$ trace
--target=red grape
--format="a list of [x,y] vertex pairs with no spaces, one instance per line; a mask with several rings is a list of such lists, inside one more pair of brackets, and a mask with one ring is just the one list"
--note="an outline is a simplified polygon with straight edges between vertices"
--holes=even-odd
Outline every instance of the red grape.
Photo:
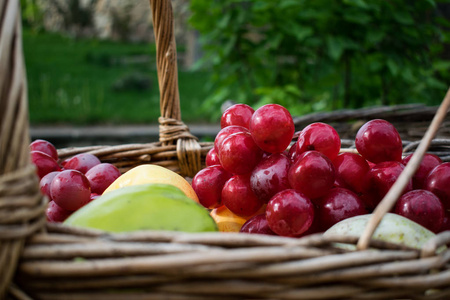
[[439,198],[429,191],[419,189],[413,190],[406,193],[397,201],[394,212],[407,218],[423,226],[433,232],[438,233],[442,226],[444,220],[445,210]]
[[[442,163],[442,160],[438,156],[433,154],[428,153],[424,155],[424,156],[419,166],[412,179],[413,181],[413,189],[424,189],[426,180],[431,170],[435,167]],[[413,154],[411,154],[402,159],[402,163],[406,166],[410,160]]]
[[92,193],[95,193],[100,195],[122,174],[119,169],[112,164],[108,163],[102,163],[97,165],[96,165],[89,169],[86,173],[86,177],[89,181]]
[[77,170],[83,173],[84,174],[90,169],[95,166],[101,163],[101,161],[95,155],[88,153],[80,153],[68,159],[63,162],[63,167],[66,169],[70,169]]
[[90,201],[91,190],[89,181],[84,174],[76,170],[71,169],[67,170],[64,170],[60,172],[53,178],[50,189],[51,189],[51,195],[54,202],[59,206],[65,209],[70,211],[74,211],[80,208]]
[[257,109],[252,116],[250,124],[250,132],[257,145],[266,152],[274,153],[283,152],[290,144],[295,130],[295,126],[291,115],[287,109],[280,105],[276,104],[266,104]]
[[267,206],[266,211],[266,216],[270,229],[278,235],[292,237],[298,236],[307,231],[313,222],[314,216],[314,206],[310,200],[302,193],[292,189],[288,189],[278,193],[272,197]]
[[446,210],[444,216],[441,228],[440,227],[439,232],[448,231],[450,231],[450,210]]
[[333,187],[335,179],[335,172],[334,167],[330,159],[318,151],[312,150],[301,153],[291,167],[288,174],[288,179],[289,183],[292,188],[305,194],[308,198],[313,199],[324,196]]
[[216,136],[214,142],[214,147],[217,154],[219,154],[219,150],[222,143],[225,138],[232,134],[240,132],[248,132],[250,131],[246,128],[241,126],[235,125],[230,125],[220,130]]
[[357,193],[361,193],[363,190],[363,179],[368,171],[370,170],[369,164],[367,162],[361,155],[354,153],[350,153],[346,152],[340,154],[332,161],[335,168],[336,174],[336,180],[339,184],[340,187],[344,187],[352,190]]
[[366,159],[371,162],[376,163],[387,161],[401,161],[403,148],[401,137],[396,129],[392,124],[385,120],[379,119],[375,119],[365,123],[357,132],[355,140],[355,145],[358,152]]
[[59,223],[64,221],[73,212],[68,210],[67,210],[57,205],[54,201],[50,201],[47,205],[46,212],[47,221],[55,223]]
[[322,153],[332,160],[338,155],[341,147],[341,141],[339,136],[336,130],[331,126],[327,124],[318,122],[307,125],[300,133],[297,143],[297,147],[296,152],[299,154],[311,150],[315,150]]
[[252,189],[257,196],[265,202],[267,203],[273,195],[285,189],[290,188],[287,175],[290,167],[290,160],[284,153],[274,153],[262,159],[258,165],[253,170],[251,174],[250,181]]
[[36,166],[36,170],[37,174],[41,180],[45,175],[46,175],[51,172],[56,171],[60,171],[61,169],[57,161],[47,154],[43,152],[35,150],[30,152],[31,156],[31,160],[34,165]]
[[249,128],[251,118],[254,112],[253,108],[246,104],[235,104],[226,109],[223,113],[221,117],[221,129],[231,125],[237,125],[245,127],[245,128]]
[[248,220],[244,223],[239,232],[255,234],[276,235],[270,228],[267,221],[266,217],[267,216],[263,213],[254,216]]
[[340,221],[350,217],[366,214],[368,213],[361,199],[353,192],[347,189],[338,187],[330,190],[327,194],[316,201],[317,205],[317,212],[316,216],[321,227],[321,231],[324,231]]
[[255,195],[251,188],[250,183],[250,174],[245,174],[243,175],[236,175],[230,178],[225,184],[222,190],[222,194],[221,195],[223,204],[227,207],[230,211],[239,216],[246,217],[253,215],[255,213],[263,206],[264,202]]
[[198,197],[200,204],[209,209],[213,209],[218,207],[222,205],[221,195],[223,187],[228,180],[231,176],[231,174],[225,170],[219,165],[214,165],[205,168],[201,170],[194,176],[191,184],[194,190]]
[[56,161],[58,161],[58,155],[56,147],[50,142],[46,140],[38,139],[30,143],[29,147],[31,152],[32,151],[40,151],[46,153]]
[[59,172],[60,171],[54,171],[47,174],[41,179],[39,184],[41,193],[44,195],[46,195],[49,200],[52,200],[51,196],[51,192],[50,187],[51,187],[51,183],[53,179]]
[[206,166],[219,165],[220,165],[220,161],[219,157],[215,148],[213,147],[208,151],[205,162]]
[[261,159],[263,155],[263,151],[257,146],[249,132],[239,132],[230,135],[224,139],[219,149],[219,157],[222,167],[229,172],[235,174],[245,174],[251,172]]
[[[369,211],[374,209],[387,193],[392,186],[398,178],[404,169],[404,165],[397,161],[389,161],[387,162],[382,162],[377,164],[368,171],[365,177],[364,182],[364,189],[362,199],[365,203]],[[403,192],[403,194],[411,190],[412,190],[412,180],[410,180]]]
[[450,162],[446,162],[437,166],[431,170],[427,178],[425,185],[425,189],[430,191],[436,195],[441,201],[446,209],[450,209]]

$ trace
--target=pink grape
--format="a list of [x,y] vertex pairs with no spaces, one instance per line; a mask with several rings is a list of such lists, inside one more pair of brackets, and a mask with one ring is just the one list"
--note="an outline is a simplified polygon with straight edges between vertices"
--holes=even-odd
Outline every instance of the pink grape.
[[250,216],[254,214],[263,206],[264,202],[255,195],[251,188],[250,183],[250,177],[248,173],[243,175],[236,175],[230,178],[225,184],[222,190],[221,199],[222,197],[222,203],[232,212],[237,215],[244,217]]
[[219,165],[220,165],[220,160],[217,152],[215,148],[213,146],[208,152],[206,156],[205,162],[206,166]]
[[365,208],[363,201],[352,191],[344,188],[338,188],[338,187],[330,190],[327,194],[316,201],[318,209],[316,217],[317,217],[321,227],[321,231],[324,231],[340,221],[355,216],[369,213]]
[[86,172],[85,176],[89,181],[92,193],[95,193],[101,195],[119,176],[120,178],[121,173],[117,167],[112,164],[108,163],[102,163],[97,165],[96,165],[91,168]]
[[218,207],[222,205],[221,195],[223,187],[228,180],[233,175],[223,169],[223,167],[219,165],[214,165],[205,168],[199,171],[193,178],[191,185],[197,195],[199,199],[200,204],[209,209],[213,209]]
[[251,187],[255,194],[266,203],[269,201],[272,196],[281,191],[290,187],[287,175],[290,167],[290,160],[284,153],[274,153],[262,159],[256,167],[252,171],[250,179]]
[[67,210],[57,205],[54,201],[50,201],[47,205],[46,212],[47,221],[54,223],[60,223],[66,220],[68,216],[70,216],[72,212],[72,211]]
[[295,126],[291,115],[287,109],[280,105],[276,104],[266,104],[257,109],[252,116],[250,123],[250,132],[257,145],[266,152],[275,153],[284,152],[290,144],[295,130]]
[[39,178],[40,179],[41,179],[46,175],[51,172],[56,171],[60,171],[61,169],[57,161],[47,154],[43,152],[35,150],[30,152],[31,158],[32,163],[36,166],[36,171]]
[[302,153],[306,151],[313,150],[320,152],[332,160],[338,155],[341,147],[341,140],[336,130],[331,126],[327,124],[319,122],[311,124],[307,126],[301,131],[297,142],[297,146],[296,151],[298,154]]
[[[364,182],[364,189],[362,199],[365,203],[369,211],[374,209],[387,193],[392,186],[398,178],[404,169],[404,165],[397,161],[389,161],[387,162],[382,162],[377,164],[368,171],[365,177]],[[412,178],[408,183],[403,192],[403,194],[407,192],[412,190]]]
[[406,193],[397,201],[394,212],[418,223],[433,232],[438,233],[443,224],[445,213],[444,207],[438,197],[429,191],[418,189],[417,190],[413,190]]
[[257,146],[249,132],[239,132],[230,135],[224,139],[219,149],[219,157],[222,167],[229,172],[235,174],[245,174],[251,172],[261,159],[263,155],[263,151]]
[[231,125],[237,125],[242,126],[246,128],[249,128],[251,118],[254,112],[253,108],[246,104],[235,104],[226,109],[223,113],[221,117],[221,129]]
[[330,159],[318,151],[313,150],[302,153],[291,166],[288,173],[288,179],[289,183],[292,188],[305,194],[308,198],[313,199],[324,196],[334,185],[335,177],[335,172],[334,167]]
[[[413,189],[424,189],[426,180],[431,170],[435,167],[442,163],[442,161],[437,155],[426,153],[423,158],[420,164],[413,177]],[[412,157],[413,153],[403,158],[402,163],[406,166]]]
[[285,236],[292,237],[299,236],[308,230],[313,222],[314,216],[314,206],[310,199],[300,192],[291,189],[287,189],[278,193],[272,197],[267,206],[266,211],[266,216],[270,229],[280,236]]
[[50,186],[51,188],[51,183],[53,179],[59,172],[60,171],[54,171],[47,174],[41,179],[39,184],[41,193],[46,196],[50,200],[52,200],[51,195],[51,191]]
[[335,168],[336,174],[336,180],[339,184],[340,188],[341,187],[347,188],[357,193],[361,193],[363,190],[363,180],[365,176],[370,169],[369,165],[365,159],[361,155],[354,153],[345,152],[340,154],[332,161]]
[[63,167],[66,169],[70,169],[77,170],[83,173],[84,174],[90,169],[95,166],[101,163],[101,161],[95,155],[88,153],[80,153],[68,159],[63,162]]
[[425,189],[430,191],[436,195],[441,201],[446,209],[450,209],[450,162],[446,162],[437,166],[431,170],[427,178],[425,185]]
[[224,128],[219,131],[215,138],[214,143],[215,152],[219,155],[219,150],[224,139],[230,135],[235,133],[242,132],[248,132],[250,131],[246,128],[241,126],[235,125],[231,125]]
[[41,139],[37,139],[32,142],[29,144],[30,151],[40,151],[46,153],[56,161],[58,161],[58,155],[56,147],[50,142],[46,140]]
[[402,153],[403,147],[401,138],[395,127],[388,121],[380,119],[375,119],[365,123],[357,132],[355,140],[355,145],[358,152],[367,160],[374,163],[378,163],[386,161],[402,161]]
[[267,216],[263,213],[254,216],[247,220],[243,225],[240,230],[240,232],[247,233],[255,234],[276,235],[270,228],[267,221],[266,217]]
[[80,208],[89,202],[91,193],[90,185],[89,181],[84,174],[76,170],[71,169],[67,170],[64,170],[60,172],[53,178],[50,189],[51,189],[51,195],[54,202],[60,207],[70,211],[74,211]]

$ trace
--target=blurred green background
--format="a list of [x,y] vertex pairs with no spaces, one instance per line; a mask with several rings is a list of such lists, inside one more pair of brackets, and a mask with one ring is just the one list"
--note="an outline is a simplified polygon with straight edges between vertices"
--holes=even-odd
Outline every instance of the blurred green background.
[[[217,122],[221,112],[220,107],[227,100],[246,103],[256,108],[268,102],[283,104],[294,116],[313,112],[381,105],[416,103],[438,106],[450,84],[450,1],[366,0],[307,1],[297,0],[173,0],[179,62],[179,83],[182,117],[185,122]],[[86,1],[72,0],[22,0],[23,39],[29,90],[30,120],[32,124],[87,124],[156,123],[159,115],[159,93],[155,65],[155,46],[150,33],[144,38],[135,37],[143,27],[152,32],[149,10],[137,26],[135,11],[143,12],[139,5],[149,8],[148,1],[120,1],[122,6],[118,8],[112,5],[118,1],[96,0]],[[111,21],[102,27],[111,29],[108,36],[100,35],[99,20],[104,20],[106,15]]]

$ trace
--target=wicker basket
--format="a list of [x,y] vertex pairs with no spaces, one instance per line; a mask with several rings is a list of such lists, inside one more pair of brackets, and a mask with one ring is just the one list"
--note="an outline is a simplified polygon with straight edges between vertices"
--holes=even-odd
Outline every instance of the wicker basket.
[[[409,178],[429,145],[436,129],[442,121],[450,101],[450,91],[425,135],[408,167],[376,210],[373,218],[360,239],[346,237],[314,235],[298,239],[270,236],[226,233],[190,233],[147,231],[124,234],[114,234],[46,223],[44,212],[47,200],[40,194],[34,168],[30,162],[28,151],[29,140],[25,72],[22,50],[19,3],[13,0],[0,2],[0,112],[1,116],[0,163],[0,298],[23,299],[279,299],[448,299],[450,295],[450,249],[437,253],[436,249],[450,242],[450,232],[441,233],[419,250],[411,249],[370,239],[379,221],[394,203],[404,180]],[[157,45],[157,63],[161,98],[160,139],[158,143],[61,149],[59,153],[62,157],[89,151],[96,154],[104,161],[112,162],[124,170],[145,163],[159,164],[187,176],[192,176],[202,167],[205,156],[212,144],[198,142],[181,120],[178,93],[175,44],[170,0],[151,0],[151,5]],[[357,251],[344,250],[335,246],[336,242],[358,245]]]

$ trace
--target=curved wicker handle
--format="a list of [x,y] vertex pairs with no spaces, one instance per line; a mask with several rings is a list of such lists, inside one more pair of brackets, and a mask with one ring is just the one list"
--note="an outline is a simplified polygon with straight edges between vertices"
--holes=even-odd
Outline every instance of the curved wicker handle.
[[30,164],[29,145],[27,88],[21,36],[21,21],[19,5],[19,1],[0,1],[0,118],[1,122],[0,133],[0,280],[0,299],[3,299],[9,287],[26,238],[44,226],[46,222],[45,211],[47,201],[40,193],[39,184],[34,165]]
[[160,128],[160,141],[164,144],[177,143],[177,155],[181,172],[188,176],[194,176],[201,168],[201,148],[196,137],[191,134],[188,127],[181,121],[181,114],[178,81],[177,55],[175,38],[172,6],[170,0],[150,0],[156,45],[157,55],[157,64],[158,80],[160,92],[160,103],[161,117],[159,118]]

